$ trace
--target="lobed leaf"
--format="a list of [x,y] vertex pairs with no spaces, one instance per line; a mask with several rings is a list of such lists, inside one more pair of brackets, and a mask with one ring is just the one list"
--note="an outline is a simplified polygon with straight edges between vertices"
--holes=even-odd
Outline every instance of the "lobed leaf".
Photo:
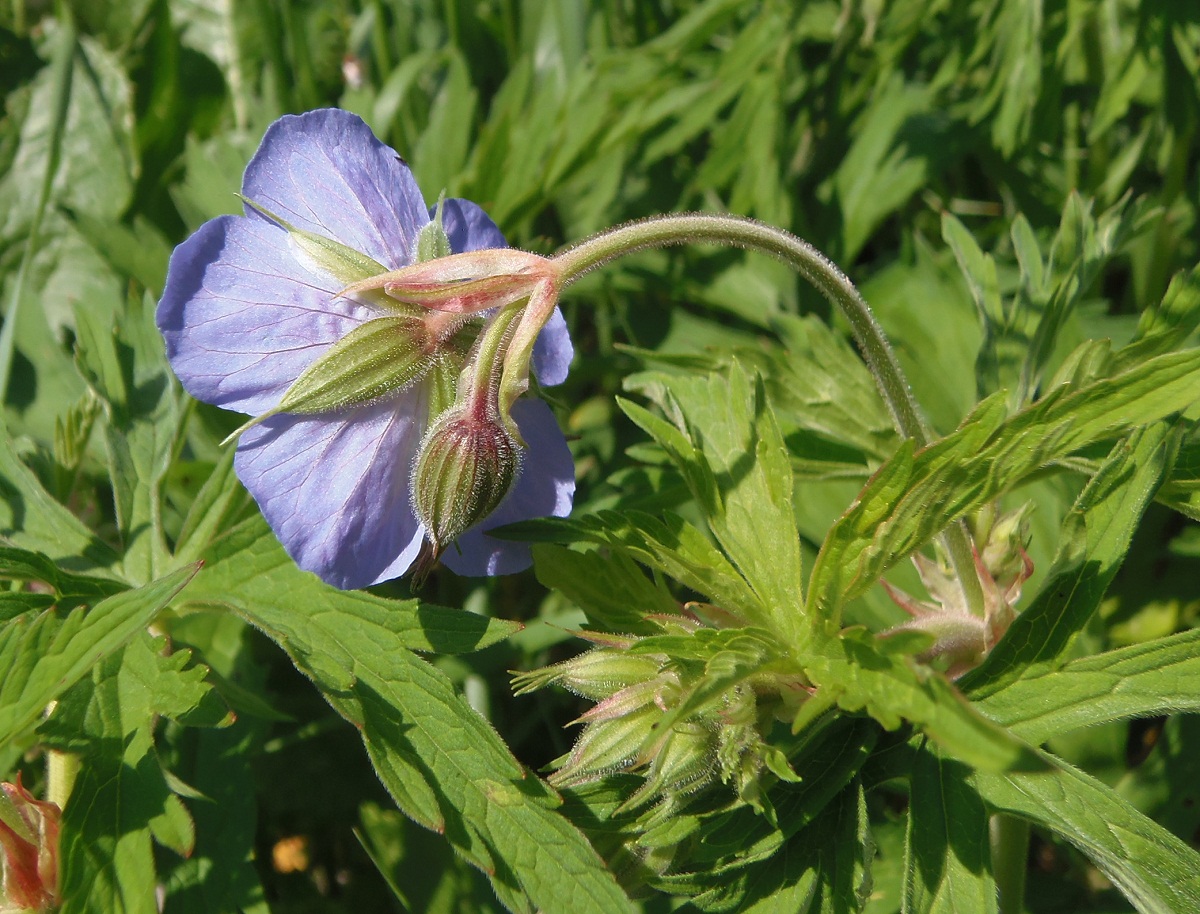
[[118,649],[139,631],[145,628],[196,574],[197,566],[189,564],[149,584],[108,597],[89,609],[80,607],[61,619],[50,609],[32,620],[20,616],[0,627],[0,668],[7,671],[0,683],[0,745],[7,743],[32,724],[51,701],[88,673],[98,662]]

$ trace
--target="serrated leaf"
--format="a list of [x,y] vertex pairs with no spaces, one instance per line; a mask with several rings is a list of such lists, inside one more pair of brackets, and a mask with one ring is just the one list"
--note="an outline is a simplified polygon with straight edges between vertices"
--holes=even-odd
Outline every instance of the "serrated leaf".
[[[293,606],[245,600],[238,610],[286,649],[304,672],[311,676],[334,708],[361,728],[365,746],[382,781],[405,812],[423,826],[442,832],[469,861],[487,873],[503,902],[516,911],[562,907],[581,912],[632,911],[631,905],[581,834],[553,809],[559,801],[542,782],[523,770],[490,726],[455,693],[445,676],[409,652],[400,637],[373,623],[352,604],[340,603],[313,614],[295,613]],[[343,668],[336,680],[326,680],[324,670]]]
[[204,730],[196,733],[195,750],[179,762],[190,767],[179,772],[203,797],[190,805],[195,825],[196,841],[190,858],[178,862],[168,874],[160,874],[165,886],[164,914],[210,914],[217,911],[240,911],[246,914],[267,914],[268,909],[254,863],[257,804],[244,802],[256,789],[255,776],[245,760],[261,751],[263,725],[239,723],[222,730]]
[[604,554],[598,550],[580,553],[550,544],[537,544],[532,547],[535,571],[539,582],[553,591],[558,592],[584,610],[592,624],[599,625],[610,631],[637,634],[651,634],[660,630],[656,624],[645,621],[647,615],[677,613],[678,604],[665,587],[650,580],[637,564],[621,553]]
[[50,586],[57,598],[75,598],[75,602],[82,600],[96,600],[128,589],[126,585],[112,579],[73,574],[62,569],[42,553],[0,545],[0,577],[24,582],[39,581]]
[[230,447],[225,450],[196,495],[191,499],[175,545],[175,560],[181,562],[196,561],[216,536],[230,529],[246,507],[251,503],[251,499],[234,472],[233,465],[236,448]]
[[749,621],[769,625],[792,642],[800,627],[803,598],[799,538],[792,511],[793,481],[786,448],[758,377],[751,378],[736,360],[725,375],[705,378],[683,375],[662,379],[665,390],[656,393],[664,409],[680,413],[676,426],[668,425],[632,404],[622,403],[622,408],[663,446],[689,482],[716,539],[765,607],[768,617]]
[[[506,638],[521,627],[520,623],[488,618],[471,613],[418,602],[390,600],[359,591],[342,591],[322,583],[315,575],[299,570],[259,515],[245,521],[214,542],[204,553],[206,565],[186,595],[189,602],[229,607],[244,614],[253,606],[292,611],[297,607],[308,607],[305,616],[315,624],[325,624],[329,619],[347,616],[357,618],[359,627],[377,630],[382,639],[399,639],[407,650],[458,653],[481,649]],[[351,668],[348,657],[321,672],[328,683]],[[332,644],[324,648],[328,656],[337,656],[337,648]],[[349,688],[352,680],[345,677],[342,688]]]
[[834,702],[846,712],[864,711],[891,731],[907,721],[938,743],[948,754],[973,766],[992,771],[1039,767],[1029,747],[1013,734],[980,713],[939,673],[878,649],[866,632],[851,630],[817,648],[818,652],[804,660],[805,672],[818,690],[817,696],[825,702]]
[[157,910],[158,879],[151,838],[187,857],[195,847],[195,830],[190,813],[173,789],[183,785],[163,770],[155,749],[155,726],[161,715],[192,722],[210,689],[203,681],[204,668],[188,668],[189,652],[164,653],[164,640],[142,632],[121,651],[94,667],[92,676],[64,695],[39,732],[50,746],[80,755],[81,769],[63,816],[61,878],[64,910],[91,912],[139,912]]
[[1049,667],[1036,668],[977,701],[985,713],[1035,745],[1053,736],[1079,728],[1127,718],[1200,711],[1200,692],[1194,686],[1200,679],[1200,630],[1194,629],[1176,635],[1072,661],[1057,669]]
[[1052,770],[1034,774],[1016,772],[994,774],[978,771],[969,774],[969,781],[991,808],[1004,811],[1032,822],[1060,836],[1083,852],[1142,914],[1169,914],[1200,909],[1200,853],[1137,811],[1110,788],[1063,762],[1040,752]]
[[0,420],[0,490],[4,496],[0,501],[0,535],[18,547],[34,552],[44,553],[52,560],[73,571],[108,569],[118,561],[116,554],[64,506],[47,493],[33,473],[21,462],[13,448],[6,426]]
[[33,619],[18,618],[0,628],[0,668],[7,671],[0,683],[0,745],[5,744],[33,723],[49,702],[85,675],[96,664],[149,624],[157,614],[195,575],[197,567],[189,565],[147,585],[106,598],[90,609],[78,608],[61,620],[50,610]]
[[107,421],[104,430],[118,524],[125,551],[122,566],[127,576],[137,584],[155,578],[170,564],[162,523],[160,489],[172,458],[181,415],[176,390],[171,382],[160,337],[153,323],[153,300],[132,301],[113,329],[98,322],[103,318],[82,307],[75,309],[78,334],[77,363],[89,384],[107,405]]
[[1193,404],[1200,379],[1200,349],[1156,357],[1118,374],[1072,390],[1058,389],[1035,404],[997,425],[998,397],[983,402],[955,433],[932,444],[913,459],[911,470],[901,471],[909,459],[902,453],[887,463],[867,485],[855,506],[836,524],[817,558],[809,593],[809,611],[834,612],[847,600],[865,591],[885,570],[912,553],[950,523],[993,500],[1046,466],[1085,446],[1139,426],[1148,425]]
[[664,573],[707,597],[724,610],[738,614],[747,619],[762,619],[765,612],[759,599],[729,562],[700,532],[676,515],[665,513],[659,519],[638,511],[602,511],[592,515],[566,519],[548,518],[508,525],[501,529],[502,534],[533,542],[596,543],[619,548],[632,558]]
[[169,795],[164,800],[163,809],[149,820],[148,825],[155,841],[183,857],[190,856],[195,846],[195,825],[188,810],[177,796]]
[[1172,278],[1167,290],[1159,304],[1143,312],[1134,339],[1127,345],[1113,355],[1113,369],[1120,370],[1169,351],[1183,343],[1200,325],[1200,268],[1177,274]]

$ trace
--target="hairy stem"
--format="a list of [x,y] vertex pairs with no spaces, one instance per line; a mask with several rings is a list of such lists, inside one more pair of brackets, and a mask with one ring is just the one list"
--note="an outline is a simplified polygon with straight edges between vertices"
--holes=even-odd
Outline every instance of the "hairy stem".
[[[728,215],[696,213],[664,216],[626,224],[604,232],[563,251],[555,258],[563,285],[596,268],[626,254],[645,249],[695,243],[709,243],[741,247],[768,254],[790,265],[836,306],[849,323],[856,342],[901,436],[913,439],[919,449],[930,442],[932,434],[892,348],[865,300],[847,276],[815,247],[781,229],[746,218]],[[970,537],[961,522],[946,530],[943,539],[971,610],[983,615],[983,594],[975,569]]]

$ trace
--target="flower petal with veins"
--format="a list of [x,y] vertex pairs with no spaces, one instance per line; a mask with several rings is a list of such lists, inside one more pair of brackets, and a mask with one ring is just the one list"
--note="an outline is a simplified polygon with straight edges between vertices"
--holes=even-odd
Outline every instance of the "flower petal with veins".
[[[342,295],[338,279],[317,271],[285,227],[263,214],[269,211],[298,231],[313,233],[377,262],[387,272],[411,265],[417,236],[432,217],[407,166],[354,114],[331,109],[282,118],[270,127],[246,171],[241,193],[250,202],[245,217],[222,216],[207,223],[174,251],[156,318],[173,368],[189,394],[208,403],[260,416],[271,411],[305,370],[356,327],[382,314],[367,296]],[[234,467],[286,549],[300,566],[341,588],[363,587],[404,574],[419,554],[425,533],[413,511],[409,488],[412,468],[427,426],[434,382],[427,377],[370,404],[312,415],[276,414],[241,434]],[[521,477],[497,510],[480,527],[466,532],[445,554],[446,563],[461,574],[506,574],[530,565],[529,547],[489,537],[485,531],[499,524],[569,511],[574,490],[573,461],[549,408],[537,401],[520,401],[512,413],[528,444]],[[454,253],[506,248],[503,235],[484,211],[470,201],[454,199],[443,203],[443,222]],[[562,382],[573,353],[564,319],[557,312],[537,341],[532,364],[543,385]]]

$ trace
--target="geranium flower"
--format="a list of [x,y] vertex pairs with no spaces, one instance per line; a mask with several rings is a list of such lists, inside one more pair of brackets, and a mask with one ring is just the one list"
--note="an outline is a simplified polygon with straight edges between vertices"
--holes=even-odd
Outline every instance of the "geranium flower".
[[[483,321],[391,301],[380,291],[339,295],[356,278],[338,269],[336,259],[313,255],[326,241],[390,272],[416,261],[418,236],[434,217],[404,160],[375,137],[362,119],[341,110],[329,109],[281,118],[270,127],[244,175],[245,215],[212,219],[175,250],[156,316],[172,367],[187,391],[199,400],[266,419],[241,433],[234,469],[296,564],[340,588],[362,587],[404,574],[417,557],[427,534],[413,510],[409,479],[425,433],[444,403],[447,378],[454,379]],[[485,521],[464,533],[443,554],[445,565],[464,575],[509,574],[530,565],[529,547],[489,537],[490,528],[518,520],[569,513],[574,490],[573,460],[549,408],[539,400],[521,399],[511,412],[526,446],[522,469],[511,491]],[[420,338],[422,360],[405,387],[320,412],[271,414],[304,371],[366,322],[401,315],[431,330]],[[492,220],[474,202],[445,199],[438,214],[453,253],[506,247],[505,239]],[[540,333],[532,366],[542,386],[563,382],[573,350],[560,313]]]

